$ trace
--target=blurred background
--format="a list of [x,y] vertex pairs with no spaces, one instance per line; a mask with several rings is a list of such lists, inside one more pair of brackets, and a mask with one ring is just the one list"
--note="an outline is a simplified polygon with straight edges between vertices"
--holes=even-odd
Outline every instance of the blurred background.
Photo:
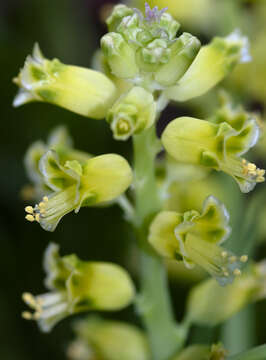
[[[0,0],[0,64],[1,80],[0,161],[1,165],[0,188],[1,207],[0,226],[1,251],[0,272],[0,358],[5,360],[66,359],[65,350],[73,335],[71,329],[71,318],[60,323],[51,334],[41,334],[35,324],[21,319],[21,312],[25,307],[21,300],[22,291],[28,291],[38,294],[44,292],[42,261],[43,252],[49,242],[59,242],[63,255],[74,252],[84,259],[111,261],[121,264],[134,274],[134,263],[133,234],[123,219],[121,210],[116,206],[100,209],[86,208],[77,215],[71,214],[64,218],[54,233],[44,232],[38,225],[24,221],[23,188],[28,182],[23,164],[24,154],[30,144],[39,139],[46,140],[51,129],[62,124],[67,126],[77,148],[96,155],[111,152],[119,153],[131,161],[131,143],[114,141],[106,122],[87,119],[54,106],[42,103],[35,103],[16,109],[12,108],[12,101],[17,89],[12,82],[27,55],[31,53],[34,42],[38,41],[45,56],[49,58],[57,57],[64,63],[90,67],[93,56],[98,47],[99,40],[106,30],[103,20],[110,9],[111,0]],[[190,31],[205,43],[215,35],[225,35],[238,27],[251,38],[253,63],[240,66],[223,85],[233,90],[233,96],[250,110],[259,112],[263,116],[266,100],[266,10],[265,1],[217,0],[158,0],[150,1],[151,5],[168,6],[172,13],[182,25],[181,31]],[[266,342],[266,301],[249,307],[241,319],[248,318],[249,333],[246,342],[242,339],[240,347],[249,347]],[[183,115],[208,116],[216,103],[215,93],[181,106],[168,106],[157,128],[159,134],[170,119]],[[176,314],[179,319],[183,316],[186,295],[191,285],[196,282],[197,278],[189,278],[177,269],[170,267],[171,288]],[[264,210],[263,205],[253,215],[247,236],[257,244],[253,251],[255,259],[262,259],[266,254],[265,224],[259,221]],[[253,202],[251,196],[231,196],[238,189],[230,183],[229,199],[223,199],[234,212],[233,221],[238,231],[245,222],[245,213]],[[218,341],[224,330],[219,327],[210,329],[194,327],[191,334],[191,342]],[[252,154],[261,168],[266,166],[265,146],[263,139],[256,153]],[[115,314],[115,318],[137,321],[133,308]],[[226,333],[228,343],[236,344],[239,340],[233,324]],[[142,0],[130,2],[135,6],[143,6]],[[266,195],[260,190],[260,198]],[[227,179],[222,178],[225,187]],[[241,248],[241,242],[236,247]]]

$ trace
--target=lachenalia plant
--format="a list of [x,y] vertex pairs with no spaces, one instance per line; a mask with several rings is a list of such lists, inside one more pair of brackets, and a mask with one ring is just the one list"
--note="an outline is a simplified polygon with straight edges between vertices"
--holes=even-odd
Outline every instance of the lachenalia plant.
[[[62,107],[90,119],[106,119],[116,140],[133,139],[134,161],[132,166],[118,154],[104,154],[96,156],[75,149],[67,131],[63,126],[53,130],[46,144],[42,141],[35,142],[26,152],[25,163],[32,187],[31,198],[35,203],[26,206],[26,220],[38,223],[45,231],[55,231],[62,217],[73,211],[77,213],[83,208],[118,203],[125,212],[126,218],[135,230],[140,264],[139,278],[141,287],[137,293],[129,274],[119,266],[114,264],[81,260],[75,255],[59,256],[57,244],[50,244],[45,254],[46,285],[50,292],[35,297],[29,293],[23,293],[23,300],[35,311],[22,313],[24,318],[37,320],[42,330],[50,331],[57,322],[67,316],[84,311],[111,311],[121,309],[133,302],[143,325],[143,330],[118,322],[110,322],[93,318],[83,322],[77,333],[77,339],[68,350],[69,358],[77,360],[140,360],[225,359],[226,351],[221,345],[201,346],[183,349],[187,339],[190,324],[208,316],[208,307],[194,300],[196,293],[200,293],[203,299],[209,289],[217,287],[222,294],[233,293],[240,283],[247,289],[256,288],[256,296],[245,296],[245,303],[263,296],[263,275],[246,274],[241,283],[242,269],[248,261],[247,254],[235,254],[222,245],[230,235],[230,214],[224,205],[213,195],[206,198],[200,209],[191,208],[178,211],[168,210],[165,204],[171,195],[171,183],[180,178],[182,166],[191,166],[196,174],[198,168],[207,176],[213,170],[228,174],[238,183],[240,191],[247,193],[254,189],[255,185],[264,181],[264,171],[242,157],[259,139],[259,127],[256,118],[242,110],[234,110],[225,104],[211,119],[199,119],[192,117],[179,117],[170,122],[163,132],[161,139],[157,137],[155,129],[161,113],[170,101],[183,102],[204,94],[226,77],[238,63],[250,61],[247,39],[237,30],[225,37],[216,37],[209,44],[202,46],[198,38],[188,33],[177,35],[180,25],[165,9],[151,8],[146,4],[145,12],[122,5],[115,6],[107,21],[108,33],[102,37],[98,67],[101,71],[63,64],[59,59],[47,60],[37,44],[14,81],[20,87],[14,102],[15,107],[32,101],[43,101]],[[169,294],[164,258],[169,258],[182,263],[189,269],[199,266],[214,278],[194,291],[189,300],[188,312],[182,324],[175,319]],[[157,156],[163,148],[168,155],[162,160],[168,169],[175,167],[175,171],[167,171],[162,180],[157,177]],[[212,304],[219,319],[225,318],[223,305]]]

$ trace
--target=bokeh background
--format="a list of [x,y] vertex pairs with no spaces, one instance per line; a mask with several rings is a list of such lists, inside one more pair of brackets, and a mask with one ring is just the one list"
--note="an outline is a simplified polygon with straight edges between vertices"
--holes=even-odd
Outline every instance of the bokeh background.
[[[57,57],[65,63],[89,67],[101,36],[106,30],[103,20],[110,1],[94,0],[1,0],[0,5],[0,116],[0,162],[1,166],[0,187],[0,241],[1,247],[0,276],[0,360],[66,359],[65,351],[68,343],[72,339],[71,323],[74,319],[68,319],[59,324],[50,335],[41,334],[34,323],[23,321],[20,316],[21,312],[25,307],[21,300],[22,291],[30,291],[36,294],[44,292],[43,281],[42,256],[47,244],[52,241],[60,244],[63,254],[74,252],[82,258],[115,262],[121,264],[134,273],[134,261],[133,234],[123,219],[121,210],[116,206],[100,209],[83,209],[78,216],[71,214],[64,218],[55,233],[46,233],[36,224],[30,224],[24,220],[24,202],[21,196],[21,189],[28,183],[23,164],[24,153],[30,144],[39,139],[46,139],[50,130],[58,125],[65,124],[69,130],[77,148],[96,155],[111,152],[116,152],[131,160],[131,142],[117,142],[112,139],[111,131],[105,122],[87,119],[51,105],[40,103],[35,103],[16,109],[12,108],[12,102],[17,87],[12,83],[12,79],[23,64],[25,57],[31,52],[34,42],[38,41],[43,52],[49,58]],[[266,16],[265,1],[217,0],[178,0],[172,10],[178,19],[183,22],[182,31],[191,31],[205,43],[215,34],[225,35],[238,26],[251,37],[254,63],[240,69],[233,74],[230,83],[236,97],[244,102],[250,110],[264,111],[266,100]],[[250,306],[248,316],[252,315],[253,320],[249,322],[249,337],[244,346],[250,346],[266,343],[266,303],[262,302],[254,306]],[[208,114],[215,102],[209,97],[198,101],[177,107],[171,105],[165,112],[158,128],[159,134],[169,120],[181,114]],[[185,297],[189,288],[188,284],[177,276],[173,276],[171,283],[171,289],[177,317],[181,317],[184,309]],[[193,342],[217,341],[222,329],[193,328],[191,338]],[[262,234],[254,255],[259,260],[266,255],[265,239]],[[115,314],[116,318],[137,321],[133,308]],[[243,212],[252,198],[247,197],[236,215],[240,229],[244,221]],[[264,145],[256,156],[261,166],[265,165]],[[237,343],[238,334],[233,332],[228,342]],[[168,2],[159,0],[157,4],[164,6]],[[255,222],[251,228],[258,226]]]

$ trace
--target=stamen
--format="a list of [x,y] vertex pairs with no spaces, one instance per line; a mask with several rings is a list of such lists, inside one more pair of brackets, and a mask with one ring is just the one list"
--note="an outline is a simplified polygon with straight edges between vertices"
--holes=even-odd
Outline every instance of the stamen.
[[30,214],[33,214],[34,211],[32,206],[27,206],[25,209],[26,212]]
[[27,206],[25,209],[26,213],[28,213],[25,218],[29,221],[32,222],[37,221],[35,222],[40,222],[40,218],[45,214],[47,205],[49,200],[47,196],[44,196],[41,202],[33,208],[32,206]]
[[240,260],[242,263],[246,263],[248,260],[248,256],[246,255],[242,255],[240,258]]
[[254,180],[259,183],[265,181],[264,174],[265,176],[265,170],[257,168],[255,164],[251,163],[248,163],[247,160],[243,159],[242,161],[243,169],[242,171],[243,175],[248,176],[250,176],[252,180]]
[[224,250],[221,254],[223,258],[226,258],[228,255],[229,254],[225,251]]
[[29,312],[27,311],[23,311],[21,315],[23,319],[24,318],[26,320],[32,320],[33,319],[33,315]]
[[235,256],[231,256],[229,259],[230,263],[233,263],[237,261],[237,257]]

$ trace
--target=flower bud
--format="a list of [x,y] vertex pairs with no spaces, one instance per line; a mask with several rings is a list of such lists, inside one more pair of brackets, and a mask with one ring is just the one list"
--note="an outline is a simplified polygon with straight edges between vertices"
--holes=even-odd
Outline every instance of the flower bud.
[[225,288],[218,286],[216,282],[212,279],[207,280],[192,288],[189,295],[187,307],[187,314],[188,320],[196,324],[215,326],[229,319],[248,304],[261,299],[265,299],[266,294],[265,290],[266,278],[265,263],[263,262],[251,266],[244,272],[242,276],[235,279],[234,283],[229,285]]
[[68,353],[70,360],[88,360],[88,357],[83,357],[79,355],[83,353],[87,354],[90,353],[92,358],[108,360],[150,360],[150,354],[147,340],[145,337],[144,333],[135,326],[121,322],[108,320],[104,320],[98,317],[91,317],[76,323],[74,329],[77,335],[77,339],[72,343],[68,349]]
[[107,62],[110,67],[112,73],[119,78],[135,78],[138,74],[139,70],[135,60],[135,51],[120,34],[116,33],[108,33],[102,37],[101,42],[101,47],[104,55]]
[[197,56],[188,70],[185,74],[175,86],[171,87],[165,91],[165,95],[171,100],[180,101],[186,101],[204,94],[217,84],[234,68],[236,64],[250,61],[248,38],[242,36],[240,32],[237,30],[225,38],[218,37],[214,38],[210,44],[202,47]]
[[179,260],[183,260],[185,264],[188,268],[192,268],[196,264],[202,267],[219,282],[222,286],[233,282],[234,278],[241,274],[240,267],[247,261],[246,257],[239,258],[219,246],[230,235],[229,218],[228,213],[224,206],[215,198],[211,196],[205,200],[201,214],[194,210],[188,211],[183,214],[172,211],[161,211],[155,218],[150,226],[149,241],[159,254],[167,258]]
[[45,196],[42,201],[33,208],[29,206],[25,209],[27,213],[26,219],[32,222],[35,221],[39,222],[43,229],[50,231],[54,231],[61,218],[68,213],[74,210],[77,213],[81,207],[90,206],[107,202],[116,198],[126,190],[132,181],[132,171],[127,161],[121,156],[114,154],[107,154],[91,158],[84,162],[76,160],[67,160],[62,166],[58,155],[54,150],[50,150],[42,156],[39,164],[44,183],[53,191],[49,196]]
[[156,104],[153,97],[151,93],[140,87],[133,87],[128,93],[120,98],[113,106],[110,110],[107,116],[107,120],[110,124],[115,138],[119,140],[127,140],[132,134],[137,134],[153,125],[155,121],[156,115]]
[[106,21],[108,28],[109,32],[111,32],[116,31],[123,18],[130,16],[134,14],[134,10],[122,4],[119,4],[115,6],[111,14]]
[[34,313],[26,312],[22,314],[25,319],[37,320],[41,329],[46,332],[50,331],[54,325],[67,316],[76,313],[92,310],[118,310],[130,304],[134,296],[134,286],[127,272],[117,265],[109,263],[81,261],[76,255],[62,256],[59,255],[59,247],[54,244],[50,244],[45,253],[44,265],[47,276],[45,283],[50,292],[35,297],[28,293],[23,293],[23,299],[34,311]]
[[167,152],[178,161],[198,165],[202,165],[219,171],[220,170],[232,176],[238,184],[242,192],[246,193],[252,190],[256,184],[265,181],[264,177],[265,171],[257,168],[254,164],[250,163],[239,156],[245,154],[250,148],[256,144],[258,138],[259,130],[256,120],[250,118],[235,128],[232,127],[229,123],[223,122],[219,124],[214,124],[204,120],[186,117],[181,117],[171,122],[166,128],[162,136],[162,142]]
[[201,45],[199,40],[195,37],[188,33],[183,33],[173,44],[169,49],[171,54],[168,62],[160,67],[157,71],[155,77],[156,81],[164,86],[170,86],[175,84],[185,73],[189,67],[196,56],[199,50]]
[[57,59],[51,60],[46,59],[42,54],[37,43],[33,50],[33,55],[27,57],[25,64],[18,77],[13,80],[20,88],[18,93],[14,100],[13,105],[16,107],[32,101],[43,101],[57,105],[84,116],[99,119],[104,118],[108,109],[114,101],[116,96],[116,89],[114,85],[106,76],[99,72],[84,68],[70,65],[66,65],[62,63]]

